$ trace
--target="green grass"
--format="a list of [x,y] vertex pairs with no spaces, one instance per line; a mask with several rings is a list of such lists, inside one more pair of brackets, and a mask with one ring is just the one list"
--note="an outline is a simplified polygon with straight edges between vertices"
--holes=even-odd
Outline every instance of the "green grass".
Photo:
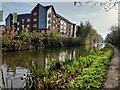
[[[102,86],[103,78],[105,74],[107,66],[109,62],[111,57],[112,57],[113,52],[112,48],[107,46],[104,49],[96,51],[97,52],[91,52],[86,55],[84,55],[80,57],[75,57],[70,60],[71,59],[67,59],[63,62],[60,62],[52,60],[50,66],[50,68],[46,68],[44,69],[44,73],[41,74],[36,72],[39,72],[39,69],[35,70],[34,69],[32,72],[34,76],[38,80],[34,80],[36,85],[39,88],[41,88],[41,86],[39,86],[38,85],[39,82],[39,85],[43,85],[45,89],[70,89],[74,88],[80,90],[78,89],[89,90],[93,90],[100,89]],[[34,71],[37,73],[35,75],[34,72]],[[31,69],[33,69],[32,67]],[[42,83],[43,82],[45,83]]]
[[104,75],[105,75],[106,68],[109,62],[110,57],[111,59],[112,53],[112,49],[111,49],[109,50],[108,50],[104,53],[100,52],[102,51],[97,51],[100,53],[93,54],[94,56],[92,57],[96,57],[93,61],[89,67],[83,68],[81,74],[79,75],[66,86],[69,88],[76,88],[83,89],[88,90],[86,89],[90,90],[89,89],[93,90],[100,89],[102,85]]

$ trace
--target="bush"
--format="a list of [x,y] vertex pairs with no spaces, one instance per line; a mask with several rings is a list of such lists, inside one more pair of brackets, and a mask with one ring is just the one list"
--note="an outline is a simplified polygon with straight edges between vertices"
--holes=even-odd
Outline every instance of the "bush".
[[69,38],[59,38],[59,39],[62,43],[64,46],[64,47],[68,47],[79,46],[81,45],[80,40],[79,38],[67,37]]
[[80,46],[81,44],[81,43],[79,38],[67,37],[68,38],[62,37],[58,37],[54,34],[52,33],[48,34],[44,37],[42,36],[38,33],[32,33],[28,32],[28,29],[23,30],[21,33],[17,33],[13,35],[15,36],[11,35],[3,35],[2,39],[3,43],[2,42],[3,46],[3,49],[4,51],[9,50],[22,50],[26,49],[39,48],[54,48],[65,47],[69,47]]
[[[38,75],[38,79],[37,77],[36,80],[41,79],[37,82],[40,82],[43,87],[44,85],[44,89],[52,89],[50,90],[57,89],[63,89],[67,90],[71,89],[82,90],[97,90],[101,88],[102,87],[103,77],[104,77],[107,65],[109,62],[110,57],[111,59],[112,53],[112,48],[108,47],[104,47],[106,48],[106,51],[101,50],[100,52],[99,50],[95,52],[89,53],[86,55],[80,57],[75,58],[75,57],[71,59],[66,59],[63,61],[61,61],[51,60],[50,65],[49,67],[44,69],[44,73],[43,77],[39,77],[42,75]],[[36,87],[38,84],[39,83],[36,83]],[[37,70],[35,69],[35,71],[39,71]],[[38,87],[41,88],[41,87],[42,86]],[[35,72],[30,72],[33,73]],[[41,72],[40,74],[42,74]],[[36,77],[36,74],[35,75]],[[41,81],[42,80],[44,81]],[[45,83],[42,83],[43,82]]]
[[48,46],[48,48],[53,47],[62,47],[63,46],[60,40],[58,40],[55,38],[44,38],[42,41],[46,49]]

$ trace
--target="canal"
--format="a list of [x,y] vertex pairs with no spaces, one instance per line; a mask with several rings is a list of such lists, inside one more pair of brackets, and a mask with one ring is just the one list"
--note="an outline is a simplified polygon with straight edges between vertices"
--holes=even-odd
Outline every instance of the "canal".
[[[79,57],[89,51],[94,49],[96,49],[92,47],[94,46],[87,45],[83,47],[68,48],[54,49],[45,49],[31,50],[23,51],[7,52],[3,52],[2,55],[2,63],[1,67],[2,69],[2,73],[4,77],[4,81],[8,83],[7,84],[6,87],[9,88],[21,88],[25,86],[25,81],[26,83],[25,79],[21,79],[23,78],[29,73],[28,66],[29,68],[29,63],[32,61],[36,61],[38,65],[38,68],[41,69],[48,67],[49,65],[50,60],[52,60],[52,59],[56,61],[63,61],[67,58],[68,59],[70,59],[74,57]],[[3,84],[2,86],[4,86]]]

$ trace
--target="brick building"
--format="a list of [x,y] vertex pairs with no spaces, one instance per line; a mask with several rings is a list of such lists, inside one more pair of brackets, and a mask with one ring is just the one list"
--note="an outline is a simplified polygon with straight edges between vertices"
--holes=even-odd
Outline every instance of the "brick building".
[[24,14],[17,15],[17,23],[13,23],[13,14],[12,16],[11,12],[5,20],[6,20],[6,25],[7,27],[11,27],[13,24],[16,28],[16,30],[21,31],[26,27],[27,27],[29,31],[34,32],[41,32],[39,33],[43,34],[51,32],[56,34],[61,37],[76,36],[74,35],[76,31],[75,32],[76,28],[75,30],[75,24],[74,24],[67,19],[60,15],[56,13],[55,9],[54,9],[53,5],[45,6],[42,5],[38,3],[33,9],[31,12],[32,13]]

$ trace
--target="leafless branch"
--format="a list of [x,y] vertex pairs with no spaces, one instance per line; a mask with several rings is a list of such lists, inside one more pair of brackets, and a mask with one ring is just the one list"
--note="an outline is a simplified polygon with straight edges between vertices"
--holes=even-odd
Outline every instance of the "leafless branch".
[[119,0],[110,0],[107,2],[97,2],[93,0],[89,0],[85,2],[79,1],[74,2],[74,5],[80,7],[78,6],[83,6],[83,4],[85,4],[90,5],[88,4],[93,5],[90,7],[94,7],[98,5],[102,6],[106,11],[109,11],[115,7],[116,7],[119,2],[117,1]]

